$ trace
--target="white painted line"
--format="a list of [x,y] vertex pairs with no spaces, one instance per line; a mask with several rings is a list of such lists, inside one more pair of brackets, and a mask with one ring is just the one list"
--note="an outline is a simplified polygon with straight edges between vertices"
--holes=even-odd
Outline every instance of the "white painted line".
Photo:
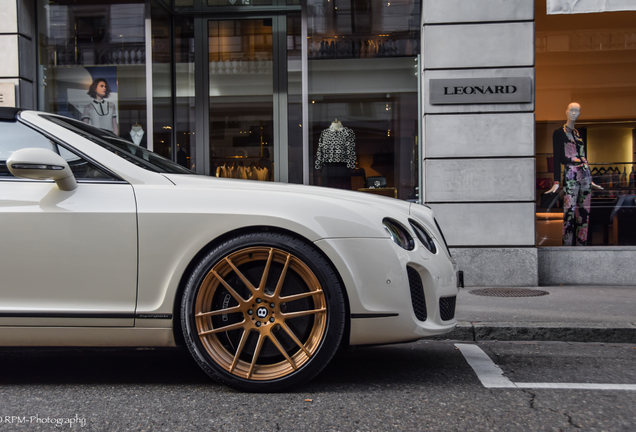
[[627,390],[636,391],[636,385],[630,384],[604,384],[582,383],[514,383],[519,388],[551,389],[570,389],[593,390]]
[[516,388],[515,384],[506,377],[500,367],[495,364],[477,345],[463,344],[454,344],[464,356],[467,361],[476,373],[479,379],[486,388]]
[[636,391],[636,385],[630,384],[603,384],[581,383],[514,383],[504,375],[502,370],[489,358],[487,354],[476,345],[466,344],[455,344],[477,375],[482,384],[487,388],[553,389],[597,390],[619,390]]

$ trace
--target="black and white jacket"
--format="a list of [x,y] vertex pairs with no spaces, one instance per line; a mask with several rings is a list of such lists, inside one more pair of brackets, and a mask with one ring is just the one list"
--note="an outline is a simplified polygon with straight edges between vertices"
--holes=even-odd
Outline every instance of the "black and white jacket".
[[355,143],[355,134],[353,130],[347,127],[343,127],[339,129],[328,128],[322,131],[319,139],[315,165],[315,169],[321,169],[327,163],[346,163],[348,168],[355,169],[356,160]]

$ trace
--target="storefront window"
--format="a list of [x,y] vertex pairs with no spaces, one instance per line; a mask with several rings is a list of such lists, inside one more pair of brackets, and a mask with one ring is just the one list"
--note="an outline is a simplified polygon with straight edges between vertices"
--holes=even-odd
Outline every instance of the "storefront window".
[[[636,60],[636,12],[621,12],[562,15],[546,15],[546,1],[536,0],[536,68],[537,212],[537,246],[571,245],[636,245],[636,175],[635,171],[636,111],[636,76],[633,71]],[[580,107],[580,114],[574,124],[576,131],[565,129],[567,109]],[[547,194],[555,181],[559,181],[558,194]],[[588,164],[579,162],[583,151]]]
[[157,153],[169,159],[182,162],[183,152],[176,154],[177,150],[173,144],[173,122],[173,90],[172,85],[173,81],[172,66],[172,42],[171,15],[161,6],[153,0],[151,6],[152,83],[153,127],[152,150]]
[[273,33],[273,19],[248,19],[212,20],[208,21],[209,59],[209,96],[210,131],[209,140],[210,172],[218,177],[271,181],[275,179],[274,154],[275,149],[274,134],[274,83],[273,58],[274,54]]
[[194,171],[196,170],[195,99],[195,59],[194,18],[177,16],[175,20],[175,39],[176,87],[176,132],[177,162],[182,165]]
[[288,183],[303,184],[303,143],[302,124],[303,120],[302,115],[302,60],[301,17],[299,13],[295,13],[287,15],[287,54],[288,82],[287,89],[288,111]]
[[146,95],[145,90],[146,74],[145,29],[144,25],[145,3],[128,1],[104,1],[38,0],[39,86],[39,109],[45,111],[75,118],[111,131],[142,146],[146,146]]
[[364,191],[404,199],[417,200],[418,168],[418,55],[420,51],[420,1],[412,0],[358,2],[354,0],[308,0],[309,111],[310,183],[330,187]]

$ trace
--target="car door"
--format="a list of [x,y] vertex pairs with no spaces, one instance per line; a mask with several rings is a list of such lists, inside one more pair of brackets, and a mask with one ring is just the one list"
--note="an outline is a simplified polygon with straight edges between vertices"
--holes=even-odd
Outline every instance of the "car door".
[[[0,121],[0,263],[0,326],[133,326],[137,283],[137,242],[136,205],[132,186],[104,168],[81,157],[68,145],[54,140],[17,121]],[[4,163],[13,151],[28,147],[41,147],[51,149],[67,160],[78,182],[78,187],[72,191],[63,191],[51,180],[27,180],[13,177]]]

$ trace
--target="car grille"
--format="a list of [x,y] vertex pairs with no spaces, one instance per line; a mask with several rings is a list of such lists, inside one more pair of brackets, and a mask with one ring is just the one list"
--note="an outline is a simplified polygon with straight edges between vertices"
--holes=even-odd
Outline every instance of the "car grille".
[[447,297],[441,298],[439,300],[440,316],[443,321],[448,321],[453,319],[455,315],[456,299],[456,295],[451,297]]
[[411,301],[416,318],[421,321],[425,321],[427,318],[427,312],[422,281],[418,272],[411,267],[407,266],[407,271],[408,277],[411,296]]

